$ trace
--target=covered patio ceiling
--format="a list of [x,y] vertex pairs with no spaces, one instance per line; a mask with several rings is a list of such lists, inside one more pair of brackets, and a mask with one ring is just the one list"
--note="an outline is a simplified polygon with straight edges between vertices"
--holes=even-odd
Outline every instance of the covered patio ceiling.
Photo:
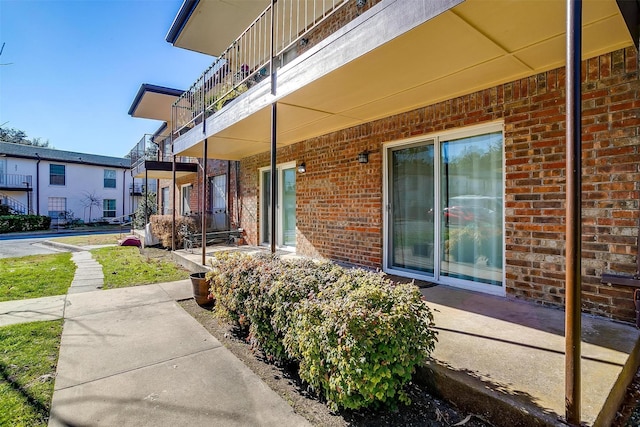
[[[394,1],[382,2],[363,15],[360,23],[306,53],[280,70],[278,74],[278,103],[277,136],[278,146],[283,146],[338,130],[428,105],[563,66],[565,62],[566,5],[564,1],[513,0],[466,0],[388,41],[380,33],[380,29],[403,25],[403,15],[414,13]],[[242,96],[254,98],[244,110],[238,106],[243,104],[240,98],[211,118],[212,122],[227,109],[236,117],[245,117],[217,128],[208,140],[208,158],[238,159],[269,150],[270,136],[270,98],[267,91],[260,102],[251,92],[260,92],[260,84]],[[615,0],[585,0],[583,7],[583,59],[634,45],[622,14]],[[178,154],[201,157],[203,148],[200,139],[188,144],[177,144]],[[362,52],[345,60],[347,55],[360,47]]]
[[185,91],[149,84],[142,84],[128,112],[132,117],[159,120],[171,124],[171,106],[180,96]]

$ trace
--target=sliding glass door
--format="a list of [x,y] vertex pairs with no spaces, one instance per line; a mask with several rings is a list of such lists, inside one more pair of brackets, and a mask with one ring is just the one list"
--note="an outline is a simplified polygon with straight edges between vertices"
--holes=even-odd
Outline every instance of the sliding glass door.
[[434,147],[432,142],[423,144],[391,150],[390,157],[390,191],[391,195],[390,212],[390,262],[393,267],[403,270],[423,272],[429,275],[434,275],[434,245],[435,241],[434,226]]
[[395,144],[387,148],[386,203],[385,269],[390,272],[493,293],[501,293],[503,278],[503,139],[499,124],[474,132],[467,131],[456,133],[452,132],[426,140]]
[[[278,165],[276,179],[277,184],[276,225],[278,231],[276,237],[276,244],[278,247],[291,249],[295,248],[296,242],[296,167],[295,163]],[[260,220],[260,240],[262,244],[270,244],[271,240],[271,173],[270,168],[263,168],[260,172],[260,205],[261,209]]]

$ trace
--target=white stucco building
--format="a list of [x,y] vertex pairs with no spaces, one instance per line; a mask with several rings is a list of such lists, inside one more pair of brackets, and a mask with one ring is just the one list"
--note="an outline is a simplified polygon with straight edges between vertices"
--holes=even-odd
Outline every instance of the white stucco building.
[[134,182],[130,172],[130,159],[65,151],[40,147],[0,142],[0,203],[9,205],[16,212],[51,216],[54,226],[59,218],[69,217],[87,222],[102,220],[114,221],[131,214],[137,205],[136,188],[142,187],[143,182]]

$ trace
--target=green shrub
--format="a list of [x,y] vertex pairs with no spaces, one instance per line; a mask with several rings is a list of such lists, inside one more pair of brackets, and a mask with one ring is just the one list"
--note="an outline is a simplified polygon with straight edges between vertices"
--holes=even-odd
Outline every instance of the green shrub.
[[347,272],[334,286],[330,286],[315,297],[301,302],[293,315],[295,321],[285,339],[285,347],[294,358],[300,361],[300,377],[321,392],[334,409],[341,407],[353,409],[384,404],[395,405],[397,401],[410,403],[402,388],[411,378],[416,366],[422,364],[433,350],[436,340],[436,333],[433,329],[433,316],[416,287],[408,284],[395,285],[378,274],[356,270]]
[[49,229],[51,222],[51,218],[47,216],[33,215],[4,215],[0,217],[0,233],[4,233],[26,231],[44,230]]
[[217,255],[207,276],[216,302],[215,309],[216,314],[232,321],[248,330],[252,344],[262,349],[270,360],[293,360],[299,362],[301,378],[325,396],[331,407],[356,409],[373,405],[387,404],[392,406],[399,402],[409,402],[402,387],[410,380],[416,366],[424,362],[433,349],[436,341],[436,333],[433,329],[433,317],[417,287],[408,284],[396,285],[380,274],[358,269],[347,270],[329,262],[315,262],[308,260],[284,261],[272,255],[251,256],[239,253],[223,253]]
[[265,267],[268,263],[269,255],[263,254],[252,256],[236,252],[217,253],[212,263],[212,270],[206,276],[210,287],[210,291],[216,302],[214,310],[217,315],[245,327],[249,327],[245,305],[250,296],[251,288],[260,287],[261,275],[266,273]]
[[272,258],[268,269],[263,267],[260,279],[260,286],[251,288],[249,300],[244,304],[250,324],[249,333],[253,344],[262,349],[269,359],[281,361],[290,360],[290,356],[286,353],[283,342],[292,321],[291,317],[298,303],[316,294],[321,289],[336,281],[343,273],[343,269],[331,262],[315,262],[311,260],[281,260],[277,258]]

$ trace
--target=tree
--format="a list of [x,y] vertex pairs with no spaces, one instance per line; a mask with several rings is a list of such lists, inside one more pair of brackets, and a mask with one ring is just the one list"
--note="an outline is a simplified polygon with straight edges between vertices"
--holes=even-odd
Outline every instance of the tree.
[[93,192],[84,192],[83,194],[84,196],[82,200],[83,205],[85,208],[89,207],[89,215],[88,222],[92,222],[92,207],[95,206],[99,208],[102,202],[102,198]]
[[36,137],[29,139],[24,131],[18,129],[12,128],[7,128],[0,126],[0,141],[4,142],[48,148],[51,148],[49,140],[44,140],[40,137]]
[[149,192],[147,195],[148,201],[143,197],[137,207],[134,217],[133,225],[134,229],[144,229],[146,225],[145,220],[151,216],[157,214],[157,198],[155,192]]

